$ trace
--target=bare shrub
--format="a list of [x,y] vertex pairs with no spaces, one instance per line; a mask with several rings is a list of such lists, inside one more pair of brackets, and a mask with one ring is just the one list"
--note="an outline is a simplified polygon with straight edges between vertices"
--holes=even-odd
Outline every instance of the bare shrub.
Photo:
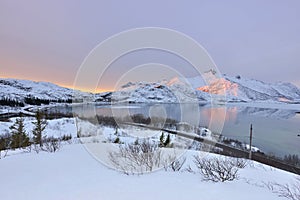
[[262,182],[264,187],[265,187],[269,190],[273,192],[274,192],[275,188],[274,183],[270,182]]
[[182,157],[182,158],[177,159],[172,162],[171,161],[170,167],[175,173],[175,171],[179,171],[181,170],[183,166],[186,161],[186,157]]
[[164,166],[165,171],[169,171],[167,170],[169,169],[175,172],[181,170],[183,166],[186,161],[186,157],[177,158],[177,156],[175,152],[175,150],[173,154],[168,154],[167,156],[163,156],[162,162],[163,168]]
[[296,176],[296,181],[292,184],[280,184],[274,183],[274,185],[276,189],[273,191],[276,193],[281,197],[283,197],[292,200],[300,200],[300,176],[298,176],[297,178]]
[[37,153],[38,153],[42,150],[40,146],[36,144],[33,144],[33,150]]
[[114,167],[126,174],[142,174],[146,172],[151,172],[156,167],[161,166],[161,159],[162,155],[161,151],[156,144],[152,143],[148,140],[144,140],[143,142],[136,144],[128,144],[120,145],[118,151],[109,152],[109,158]]
[[166,172],[169,168],[170,169],[175,172],[181,170],[186,161],[186,157],[177,158],[175,151],[174,154],[169,155],[165,158],[162,159],[162,164]]
[[190,173],[196,174],[195,173],[195,172],[189,164],[184,170]]
[[43,142],[43,145],[42,150],[44,150],[44,151],[53,153],[57,151],[61,148],[61,140],[57,138],[51,137],[46,138]]
[[231,158],[225,157],[201,158],[200,156],[199,156],[194,156],[194,164],[195,162],[197,168],[200,170],[200,174],[203,176],[203,180],[208,181],[219,182],[232,181],[238,178],[238,172],[239,168],[237,167],[236,162],[233,162]]
[[246,159],[242,158],[232,158],[231,161],[233,165],[241,169],[245,168],[248,164],[248,161]]

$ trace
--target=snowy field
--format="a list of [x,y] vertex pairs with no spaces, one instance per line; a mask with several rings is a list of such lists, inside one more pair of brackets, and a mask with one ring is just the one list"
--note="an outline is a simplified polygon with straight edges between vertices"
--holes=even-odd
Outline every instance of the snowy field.
[[231,182],[217,183],[202,181],[200,174],[194,174],[186,171],[178,172],[166,171],[162,170],[140,176],[134,175],[128,176],[116,171],[110,169],[100,163],[90,155],[82,144],[73,144],[64,146],[58,153],[50,153],[42,152],[38,154],[34,153],[23,153],[16,155],[9,156],[0,160],[1,172],[1,180],[0,184],[1,198],[6,200],[15,199],[59,199],[63,200],[70,199],[93,199],[108,200],[129,199],[127,200],[138,199],[150,200],[157,199],[191,199],[214,200],[222,199],[227,200],[239,199],[248,200],[259,199],[268,200],[285,199],[272,192],[266,187],[265,183],[271,182],[284,183],[291,183],[294,179],[295,175],[259,164],[255,163],[240,171],[239,179]]
[[[225,200],[250,200],[257,199],[270,200],[285,199],[270,189],[270,183],[287,184],[292,184],[295,180],[296,175],[277,169],[254,162],[249,162],[245,168],[239,170],[239,174],[238,179],[230,182],[216,183],[208,181],[204,181],[202,175],[198,173],[193,163],[193,156],[199,153],[195,151],[187,151],[184,156],[188,159],[181,171],[177,172],[162,169],[142,175],[126,175],[118,171],[114,170],[99,162],[87,147],[101,143],[115,133],[115,128],[103,128],[99,130],[98,140],[85,138],[86,144],[80,144],[78,140],[73,138],[72,144],[66,144],[56,153],[41,152],[37,154],[33,151],[29,153],[20,151],[10,151],[5,158],[0,159],[1,178],[0,185],[0,189],[1,199],[9,200],[22,199],[34,200],[49,199],[59,199],[63,200],[72,199],[96,199],[100,200],[137,199],[149,200],[158,199],[170,199],[174,200],[178,199]],[[70,134],[74,137],[76,136],[76,128],[74,119],[66,119],[49,120],[46,132],[47,136],[55,136],[59,137],[65,134]],[[26,118],[25,127],[29,130],[33,128],[31,122],[34,118]],[[95,128],[87,122],[85,130],[92,133],[95,132]],[[11,123],[7,123],[1,122],[0,126],[2,131],[7,129]],[[189,166],[193,167],[195,174],[184,170]],[[106,143],[103,147],[106,145],[118,148],[117,144]],[[126,141],[126,137],[121,134],[120,137],[122,141]],[[222,157],[218,155],[208,154],[205,156]],[[163,148],[162,151],[169,151],[171,148]]]

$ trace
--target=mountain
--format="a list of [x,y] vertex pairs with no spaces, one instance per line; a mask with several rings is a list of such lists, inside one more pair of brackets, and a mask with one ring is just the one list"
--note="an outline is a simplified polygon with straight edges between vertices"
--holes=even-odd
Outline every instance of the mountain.
[[[35,104],[38,98],[38,103],[61,102],[70,102],[75,96],[79,101],[83,100],[101,102],[119,102],[142,103],[175,103],[184,102],[182,103],[209,102],[212,100],[231,102],[273,102],[300,103],[300,89],[290,83],[276,82],[278,83],[267,83],[253,79],[249,79],[238,76],[234,77],[224,75],[222,78],[216,78],[212,72],[208,72],[202,76],[206,77],[209,83],[206,83],[200,76],[191,78],[175,77],[173,79],[150,83],[148,82],[130,82],[124,85],[118,90],[114,92],[110,92],[95,94],[88,93],[70,89],[46,82],[36,82],[27,80],[7,79],[0,78],[0,102],[4,106],[3,99],[7,99],[28,104]],[[225,99],[219,98],[223,96],[227,97]],[[15,105],[20,106],[16,103]]]
[[83,97],[91,95],[91,94],[59,86],[52,83],[46,82],[37,82],[28,80],[8,79],[0,78],[0,98],[5,99],[14,100],[19,102],[23,102],[27,99],[37,99],[41,100],[60,101],[67,101],[71,100],[74,96],[79,97]]
[[300,103],[300,90],[294,85],[290,83],[276,82],[278,83],[267,83],[253,79],[241,78],[240,76],[234,77],[227,76],[223,76],[225,77],[214,80],[210,85],[198,87],[197,90],[209,93],[215,95],[226,95],[226,100],[229,102],[240,102],[263,101],[270,101],[290,103]]
[[210,95],[206,93],[195,90],[195,88],[186,82],[176,78],[169,81],[164,81],[156,83],[142,82],[132,83],[128,83],[121,87],[121,89],[115,92],[113,92],[111,98],[113,102],[119,102],[152,103],[175,103],[184,102],[195,103],[201,101],[207,101]]
[[187,102],[207,102],[213,100],[219,101],[234,102],[275,102],[296,103],[300,103],[300,89],[290,83],[276,82],[278,83],[267,83],[253,79],[241,78],[240,76],[232,77],[224,75],[222,78],[213,77],[214,75],[209,72],[203,75],[209,79],[207,84],[201,77],[183,78],[176,77],[168,81],[163,81],[156,83],[141,82],[133,83],[130,82],[121,87],[118,91],[112,93],[111,97],[112,101],[119,102],[143,102],[147,103],[156,102],[170,103]]

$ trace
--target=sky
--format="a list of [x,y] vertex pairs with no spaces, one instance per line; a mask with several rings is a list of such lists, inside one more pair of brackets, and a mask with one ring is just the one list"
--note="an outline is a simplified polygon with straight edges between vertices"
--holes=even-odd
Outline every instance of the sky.
[[[72,87],[78,70],[85,58],[93,48],[110,36],[129,29],[143,27],[161,27],[175,30],[183,33],[193,38],[205,48],[215,62],[221,73],[233,76],[237,75],[269,82],[282,81],[292,82],[300,87],[300,61],[299,57],[300,49],[300,0],[246,0],[242,1],[227,0],[168,1],[153,0],[149,1],[134,0],[130,1],[113,1],[53,0],[49,1],[33,0],[0,0],[0,77],[27,79],[38,81],[48,81],[64,86]],[[165,52],[152,51],[148,50],[127,55],[114,62],[107,77],[99,86],[101,90],[111,90],[116,81],[121,75],[132,67],[149,63],[159,63],[180,69],[190,68],[186,62]],[[185,76],[194,76],[189,71]]]

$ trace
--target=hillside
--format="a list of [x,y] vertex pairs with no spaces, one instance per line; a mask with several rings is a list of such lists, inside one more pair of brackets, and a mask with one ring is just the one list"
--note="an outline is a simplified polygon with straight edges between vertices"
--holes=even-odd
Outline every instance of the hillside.
[[0,78],[0,93],[1,99],[5,99],[14,100],[20,102],[24,102],[26,98],[55,101],[66,101],[71,99],[75,96],[78,97],[82,97],[90,95],[90,94],[75,90],[59,86],[52,83],[46,82],[37,82],[28,80],[8,79]]
[[[139,176],[128,176],[108,168],[98,161],[86,151],[83,145],[77,144],[72,144],[63,147],[60,151],[54,154],[42,152],[38,154],[34,153],[23,153],[16,155],[9,156],[0,160],[1,169],[5,172],[2,176],[0,185],[2,198],[7,200],[20,199],[96,199],[107,200],[132,199],[141,198],[147,200],[158,199],[156,200],[169,199],[178,200],[199,198],[203,200],[219,199],[230,200],[238,200],[242,199],[247,200],[259,199],[268,200],[286,200],[267,187],[273,186],[269,183],[289,184],[294,182],[294,175],[277,169],[272,168],[253,162],[239,172],[239,179],[231,182],[219,183],[202,181],[200,173],[190,173],[186,171],[176,172],[162,170]],[[190,156],[196,152],[188,152]]]

